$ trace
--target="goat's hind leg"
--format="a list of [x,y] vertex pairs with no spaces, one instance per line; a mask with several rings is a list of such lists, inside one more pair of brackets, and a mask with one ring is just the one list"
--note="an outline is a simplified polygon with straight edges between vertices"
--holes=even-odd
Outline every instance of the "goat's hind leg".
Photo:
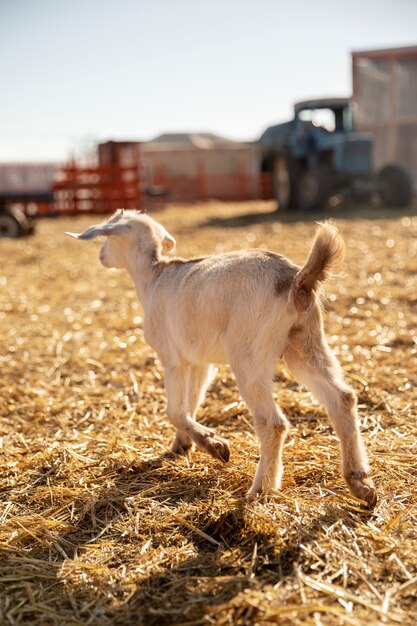
[[328,346],[325,337],[321,332],[313,331],[308,338],[309,349],[306,348],[306,330],[300,329],[298,333],[290,339],[284,352],[284,359],[297,380],[306,385],[326,408],[330,419],[340,440],[342,459],[342,470],[343,476],[352,494],[368,503],[371,507],[376,504],[377,496],[372,480],[369,476],[370,471],[367,456],[359,429],[356,406],[356,396],[353,390],[343,381],[338,361]]
[[201,365],[189,365],[182,368],[170,368],[165,371],[165,383],[168,399],[168,416],[170,420],[177,429],[176,435],[172,449],[174,453],[186,453],[194,443],[201,449],[207,452],[215,458],[224,462],[229,460],[229,448],[227,442],[215,434],[213,430],[197,423],[194,418],[195,413],[204,395],[209,379],[209,366]]
[[283,470],[282,453],[285,440],[289,425],[288,421],[272,396],[272,368],[269,376],[267,367],[263,378],[251,378],[251,367],[245,367],[240,363],[232,367],[242,396],[252,413],[256,432],[260,441],[260,458],[253,482],[247,494],[250,498],[262,493],[267,494],[276,489],[280,489]]

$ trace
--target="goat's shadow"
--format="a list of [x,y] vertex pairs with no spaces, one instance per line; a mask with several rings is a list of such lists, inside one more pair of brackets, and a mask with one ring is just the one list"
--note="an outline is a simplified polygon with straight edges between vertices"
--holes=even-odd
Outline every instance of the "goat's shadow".
[[[306,547],[313,542],[323,530],[347,515],[335,508],[313,520],[310,525],[301,526],[284,541],[277,534],[275,538],[270,533],[253,528],[255,517],[243,501],[228,512],[216,516],[210,512],[202,513],[193,523],[195,528],[205,533],[218,543],[217,547],[190,531],[185,530],[183,534],[194,548],[193,555],[181,561],[173,567],[168,567],[147,577],[137,588],[134,594],[129,600],[129,611],[133,623],[145,626],[167,626],[173,624],[189,624],[205,623],[201,616],[210,616],[214,620],[221,616],[224,603],[230,612],[230,601],[238,595],[259,585],[259,579],[262,578],[262,588],[275,585],[289,577],[295,576],[296,568],[302,567]],[[257,610],[241,596],[233,610],[240,623],[250,624],[256,621]],[[123,620],[118,618],[118,612],[116,607],[107,614],[113,624],[122,624]]]
[[314,222],[330,218],[348,220],[358,219],[367,220],[378,220],[382,219],[393,220],[403,216],[417,216],[417,200],[411,206],[403,208],[388,208],[375,203],[363,205],[345,201],[335,206],[327,205],[321,208],[307,211],[299,209],[281,210],[270,210],[263,212],[242,213],[238,215],[219,217],[211,217],[200,223],[200,227],[239,228],[257,224],[282,223]]
[[[304,548],[314,541],[323,531],[341,518],[348,524],[353,522],[349,513],[330,503],[325,514],[317,515],[308,526],[293,522],[283,539],[280,526],[275,531],[270,522],[264,525],[256,505],[249,505],[243,494],[234,497],[231,509],[221,513],[212,505],[211,493],[218,484],[218,467],[213,463],[203,481],[190,476],[189,489],[184,489],[184,476],[170,466],[180,460],[168,451],[156,458],[119,466],[113,474],[111,488],[104,486],[96,496],[96,514],[92,517],[88,511],[76,520],[71,530],[54,538],[66,550],[72,546],[76,553],[105,535],[107,528],[115,541],[113,522],[127,514],[126,503],[136,497],[144,496],[143,510],[148,508],[146,502],[159,501],[167,510],[166,520],[156,533],[148,531],[152,547],[173,551],[177,542],[187,544],[187,551],[179,551],[177,559],[169,559],[169,565],[164,565],[164,559],[156,565],[157,569],[137,584],[134,592],[124,604],[104,604],[100,609],[104,623],[146,626],[204,623],[202,616],[209,615],[215,620],[222,614],[224,602],[230,607],[230,601],[248,588],[274,585],[287,578],[295,575],[296,567],[303,567],[306,553]],[[241,623],[252,624],[257,611],[240,597],[234,610]],[[203,504],[186,524],[182,524],[177,515],[178,504],[195,502]],[[71,590],[74,603],[79,606],[85,604],[87,589]],[[176,539],[167,547],[165,529],[174,527]],[[108,468],[103,468],[103,475],[108,475]],[[126,541],[121,534],[120,542]],[[128,541],[141,541],[133,538]]]

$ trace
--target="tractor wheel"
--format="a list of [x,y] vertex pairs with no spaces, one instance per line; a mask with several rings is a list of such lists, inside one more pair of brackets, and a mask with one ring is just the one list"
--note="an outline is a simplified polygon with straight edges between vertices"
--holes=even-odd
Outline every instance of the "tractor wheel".
[[24,213],[19,210],[13,209],[7,209],[0,212],[0,237],[6,237],[15,238],[27,235],[30,231],[30,225]]
[[301,175],[298,181],[297,194],[298,206],[304,210],[312,210],[318,208],[326,203],[331,194],[332,184],[332,177],[329,168],[318,167],[309,170],[305,170]]
[[294,206],[295,195],[294,191],[294,174],[293,172],[294,168],[290,158],[281,155],[276,157],[272,165],[272,180],[273,196],[277,202],[279,211],[286,210]]
[[378,175],[378,188],[381,199],[385,206],[395,208],[400,208],[409,206],[412,200],[413,193],[411,177],[406,170],[396,165],[387,165],[381,169]]

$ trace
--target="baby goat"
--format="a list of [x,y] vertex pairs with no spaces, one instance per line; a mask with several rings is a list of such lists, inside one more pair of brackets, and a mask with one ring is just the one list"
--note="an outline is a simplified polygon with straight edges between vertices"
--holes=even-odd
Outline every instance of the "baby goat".
[[210,380],[212,363],[230,363],[241,394],[252,413],[261,448],[260,460],[248,496],[265,493],[280,487],[282,472],[282,451],[289,423],[272,396],[272,383],[277,360],[282,357],[297,380],[306,385],[326,408],[341,443],[343,475],[352,494],[374,507],[376,500],[376,492],[369,475],[369,467],[358,426],[355,393],[343,380],[339,363],[328,345],[324,334],[320,301],[320,284],[339,266],[344,254],[343,242],[335,227],[328,223],[319,225],[309,257],[302,269],[278,254],[261,250],[239,251],[188,260],[164,257],[162,252],[174,250],[175,240],[162,226],[149,216],[133,210],[119,210],[107,223],[92,226],[80,235],[67,233],[79,239],[88,240],[103,235],[107,238],[99,254],[103,266],[127,269],[133,280],[144,311],[144,338],[157,352],[165,371],[165,383],[168,400],[167,414],[176,431],[173,452],[184,453],[195,445],[225,463],[229,460],[229,447],[226,441],[196,421],[195,415]]

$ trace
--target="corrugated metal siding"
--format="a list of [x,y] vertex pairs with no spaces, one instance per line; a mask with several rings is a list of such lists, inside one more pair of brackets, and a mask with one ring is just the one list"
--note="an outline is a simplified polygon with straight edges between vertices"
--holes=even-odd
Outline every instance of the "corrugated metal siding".
[[353,97],[356,104],[355,119],[356,129],[371,132],[374,138],[374,163],[376,170],[388,163],[397,163],[407,168],[417,183],[417,47],[412,48],[362,52],[353,53]]
[[373,138],[373,164],[376,169],[380,169],[385,163],[396,161],[393,151],[389,148],[390,144],[390,136],[392,136],[392,129],[389,127],[384,125],[380,126],[367,126],[369,125],[361,127],[361,129],[371,131]]
[[416,177],[417,171],[417,123],[412,124],[405,124],[398,127],[397,132],[396,161],[406,166],[410,164],[414,164],[414,174]]
[[389,84],[390,80],[389,69],[389,63],[384,60],[358,59],[355,67],[356,73],[356,87],[355,100],[358,106],[357,111],[356,123],[361,129],[373,124],[382,120],[388,120],[390,116],[390,103]]
[[394,65],[394,73],[395,87],[394,91],[395,101],[395,116],[400,117],[417,116],[417,55],[415,58],[397,59]]

